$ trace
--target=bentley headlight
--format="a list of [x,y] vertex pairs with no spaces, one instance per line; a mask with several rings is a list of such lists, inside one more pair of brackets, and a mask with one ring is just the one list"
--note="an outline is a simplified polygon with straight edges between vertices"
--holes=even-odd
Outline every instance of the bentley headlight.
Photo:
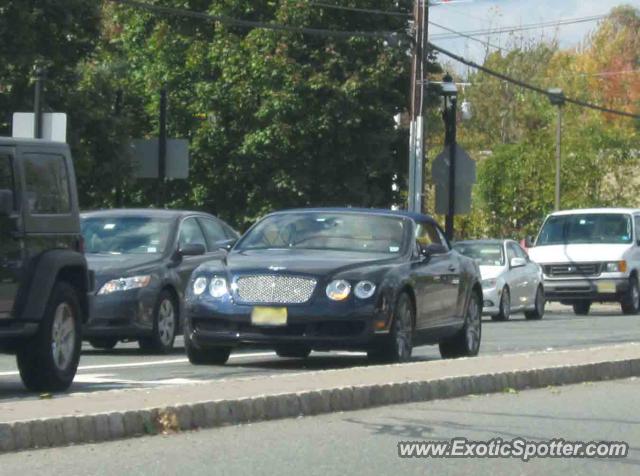
[[355,296],[361,299],[367,299],[374,295],[376,289],[376,285],[369,281],[359,281],[355,287],[354,292]]
[[115,292],[126,291],[145,287],[151,282],[151,275],[139,275],[141,276],[136,276],[111,280],[104,284],[99,290],[98,295],[107,295]]
[[622,260],[623,261],[609,262],[605,263],[604,266],[604,272],[620,272],[624,273],[627,269],[627,265],[626,261]]
[[228,293],[227,280],[221,277],[214,277],[211,281],[209,287],[209,294],[213,297],[218,299],[223,297]]
[[482,280],[482,287],[485,288],[495,288],[497,283],[497,279],[495,278],[490,278],[492,279],[488,279]]
[[201,276],[197,278],[196,278],[194,282],[192,287],[194,295],[198,296],[202,294],[206,289],[208,283],[208,279],[205,277]]
[[326,295],[332,300],[337,301],[341,301],[347,299],[351,291],[351,286],[348,281],[342,280],[334,280],[327,286],[326,291]]

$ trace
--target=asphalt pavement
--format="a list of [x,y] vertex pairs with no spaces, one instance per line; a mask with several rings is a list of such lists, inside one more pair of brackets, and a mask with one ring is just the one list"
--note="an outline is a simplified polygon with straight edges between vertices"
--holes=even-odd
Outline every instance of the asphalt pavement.
[[[368,365],[366,358],[363,354],[338,352],[332,353],[314,353],[308,360],[281,359],[268,350],[246,349],[233,354],[228,364],[222,367],[193,366],[188,363],[182,345],[182,339],[178,337],[176,350],[173,354],[161,356],[142,354],[135,343],[121,343],[112,351],[99,351],[85,344],[78,374],[70,391],[81,393],[113,389],[154,387],[169,385],[180,385],[224,378],[241,378],[273,374],[296,373]],[[622,316],[617,306],[594,306],[589,316],[575,316],[570,308],[553,304],[542,321],[526,321],[522,315],[514,315],[509,322],[493,322],[486,317],[483,323],[483,335],[481,354],[485,355],[536,350],[564,349],[640,341],[640,316]],[[25,391],[19,378],[13,356],[0,355],[0,400],[20,398],[37,398]],[[415,360],[427,360],[440,359],[437,346],[425,346],[414,349]]]
[[[3,474],[162,475],[186,474],[193,475],[227,474],[278,475],[423,474],[488,474],[493,475],[562,474],[625,475],[638,474],[640,467],[640,419],[636,418],[640,379],[631,379],[472,397],[383,407],[359,411],[276,421],[105,443],[0,455],[0,470]],[[402,459],[398,457],[398,441],[446,440],[460,436],[477,442],[499,437],[506,441],[519,437],[536,441],[563,438],[568,441],[624,441],[630,444],[629,456],[619,459],[536,459],[526,462],[516,459],[474,458],[441,459],[435,458]]]

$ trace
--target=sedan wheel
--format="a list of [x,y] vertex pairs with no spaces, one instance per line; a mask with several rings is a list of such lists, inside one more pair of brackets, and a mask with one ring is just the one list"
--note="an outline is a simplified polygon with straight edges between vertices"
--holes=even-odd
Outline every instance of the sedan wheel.
[[160,295],[154,311],[154,319],[152,337],[140,338],[139,342],[140,348],[145,351],[149,351],[159,353],[169,353],[172,349],[176,334],[177,324],[177,306],[171,294],[167,291],[163,291]]
[[399,297],[396,306],[391,331],[385,344],[368,352],[368,359],[387,362],[406,362],[411,358],[413,343],[413,334],[414,310],[413,303],[408,294],[402,293]]
[[528,320],[539,320],[543,318],[546,304],[543,289],[540,285],[537,289],[535,298],[534,309],[529,311],[525,311],[525,318]]
[[496,316],[492,316],[492,320],[497,321],[505,321],[509,320],[511,311],[511,300],[509,288],[505,287],[502,292],[500,301],[499,312]]
[[471,357],[477,355],[479,351],[481,340],[481,299],[478,293],[473,292],[468,303],[464,327],[455,335],[451,338],[441,342],[439,345],[441,356],[445,358]]

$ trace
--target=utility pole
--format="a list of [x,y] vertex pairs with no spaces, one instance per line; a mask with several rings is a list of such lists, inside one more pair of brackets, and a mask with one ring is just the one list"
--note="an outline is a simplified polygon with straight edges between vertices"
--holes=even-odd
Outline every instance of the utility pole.
[[166,153],[167,135],[166,131],[167,113],[167,92],[166,87],[163,87],[160,92],[159,130],[158,155],[158,180],[159,182],[157,204],[158,208],[164,208],[166,199],[165,192],[166,162]]
[[548,89],[548,97],[551,104],[557,106],[558,112],[556,142],[556,159],[555,182],[555,211],[560,210],[561,206],[561,154],[562,132],[562,108],[565,102],[565,97],[561,88]]
[[[114,106],[114,115],[119,119],[122,113],[123,106],[124,100],[124,93],[122,89],[118,89],[116,92],[116,96]],[[121,208],[123,205],[123,192],[120,181],[118,178],[115,188],[115,203],[117,208]],[[114,158],[116,157],[114,154]]]
[[408,210],[415,212],[422,213],[423,175],[425,150],[424,149],[424,124],[423,113],[426,76],[425,57],[428,34],[428,0],[415,0],[413,16],[414,38],[412,64],[410,113],[411,117],[409,148],[409,179]]
[[35,69],[35,80],[34,103],[34,137],[39,139],[43,137],[43,107],[44,91],[45,71],[43,66],[39,64],[36,64]]

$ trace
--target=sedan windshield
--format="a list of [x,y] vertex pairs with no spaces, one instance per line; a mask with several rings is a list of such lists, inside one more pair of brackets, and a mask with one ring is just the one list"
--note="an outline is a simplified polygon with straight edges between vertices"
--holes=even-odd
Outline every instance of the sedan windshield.
[[300,212],[273,215],[265,218],[249,231],[235,249],[242,250],[284,248],[328,250],[396,254],[401,253],[408,231],[408,223],[402,218],[378,215],[342,213]]
[[504,250],[502,244],[494,243],[461,243],[455,245],[454,249],[465,256],[474,259],[479,265],[494,266],[504,266],[505,262]]
[[619,244],[631,243],[632,237],[631,219],[629,215],[623,214],[574,214],[570,215],[558,215],[549,217],[544,224],[535,246],[559,244],[592,244],[596,243]]
[[127,216],[125,217],[98,217],[82,218],[81,223],[82,234],[85,242],[85,252],[92,254],[139,254],[162,253],[166,248],[171,228],[172,218],[157,218],[138,216]]

